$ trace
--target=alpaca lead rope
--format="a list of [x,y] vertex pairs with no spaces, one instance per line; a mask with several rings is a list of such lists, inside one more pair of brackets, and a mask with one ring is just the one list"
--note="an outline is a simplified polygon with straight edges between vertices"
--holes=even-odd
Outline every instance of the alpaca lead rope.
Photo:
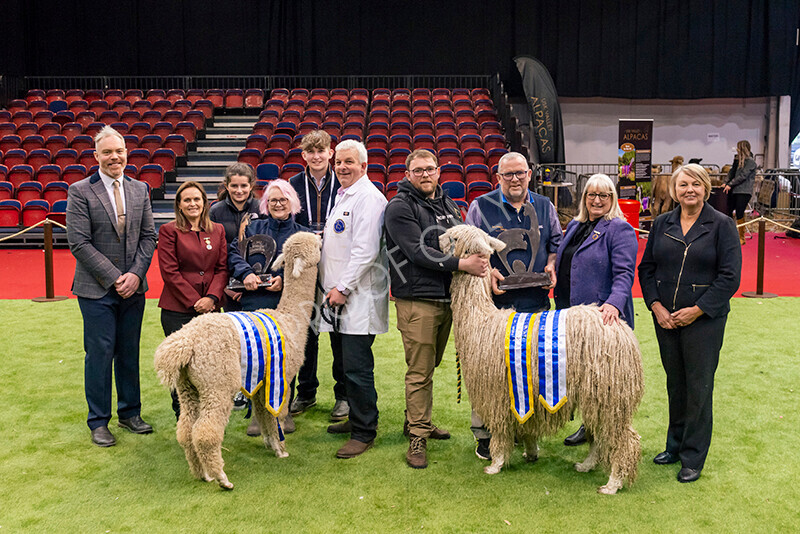
[[460,404],[461,400],[462,384],[461,365],[460,360],[460,356],[458,352],[456,352],[456,361],[457,383],[457,404]]

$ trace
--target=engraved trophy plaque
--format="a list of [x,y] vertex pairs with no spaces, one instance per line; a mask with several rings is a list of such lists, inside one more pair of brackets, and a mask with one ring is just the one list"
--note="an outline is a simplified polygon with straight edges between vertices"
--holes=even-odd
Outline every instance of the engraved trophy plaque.
[[[548,286],[551,282],[549,274],[542,272],[533,272],[534,260],[539,247],[540,239],[538,220],[534,207],[529,201],[522,206],[523,214],[529,217],[531,222],[531,230],[519,228],[505,230],[496,237],[506,244],[505,248],[497,253],[500,260],[508,273],[503,281],[498,283],[498,288],[502,290]],[[531,260],[528,266],[518,259],[509,264],[508,255],[511,250],[528,250],[529,246],[531,251]]]
[[[254,272],[260,279],[259,288],[270,286],[272,277],[267,271],[275,256],[277,246],[275,241],[271,236],[260,234],[240,239],[238,248],[241,255],[246,260],[253,255],[259,254],[265,256],[264,264],[256,263],[252,265]],[[242,282],[231,276],[227,288],[231,290],[244,290],[245,286]]]

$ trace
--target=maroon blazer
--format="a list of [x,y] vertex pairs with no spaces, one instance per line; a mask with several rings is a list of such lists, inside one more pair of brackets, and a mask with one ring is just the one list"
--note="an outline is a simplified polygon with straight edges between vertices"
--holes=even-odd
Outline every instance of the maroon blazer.
[[205,296],[215,296],[218,301],[217,310],[222,303],[224,288],[228,282],[227,259],[227,246],[223,225],[215,222],[213,232],[179,231],[175,225],[175,221],[160,226],[158,244],[158,261],[164,285],[158,306],[167,310],[184,313],[194,313],[193,307],[196,301]]

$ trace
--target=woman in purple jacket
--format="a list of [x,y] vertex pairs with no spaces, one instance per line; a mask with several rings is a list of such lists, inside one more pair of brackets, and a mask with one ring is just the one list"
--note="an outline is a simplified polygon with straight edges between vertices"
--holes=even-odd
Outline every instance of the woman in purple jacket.
[[[589,178],[582,194],[578,215],[568,224],[557,253],[556,262],[557,283],[554,293],[557,310],[575,305],[595,303],[600,305],[604,324],[611,324],[623,319],[632,329],[634,325],[632,290],[638,245],[636,235],[631,225],[626,222],[619,206],[615,185],[606,174],[595,174]],[[565,439],[565,445],[577,445],[587,441],[583,424],[578,431]]]

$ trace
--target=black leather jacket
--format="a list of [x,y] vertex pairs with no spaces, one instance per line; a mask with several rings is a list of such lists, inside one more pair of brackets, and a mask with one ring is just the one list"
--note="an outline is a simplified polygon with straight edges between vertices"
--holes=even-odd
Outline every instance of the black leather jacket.
[[739,287],[742,259],[737,230],[732,219],[717,211],[710,204],[705,203],[697,220],[684,237],[680,222],[681,206],[660,216],[654,221],[641,262],[638,267],[640,284],[645,302],[649,310],[655,301],[659,301],[669,312],[696,305],[706,314],[713,318],[724,316],[731,310],[729,302]]

